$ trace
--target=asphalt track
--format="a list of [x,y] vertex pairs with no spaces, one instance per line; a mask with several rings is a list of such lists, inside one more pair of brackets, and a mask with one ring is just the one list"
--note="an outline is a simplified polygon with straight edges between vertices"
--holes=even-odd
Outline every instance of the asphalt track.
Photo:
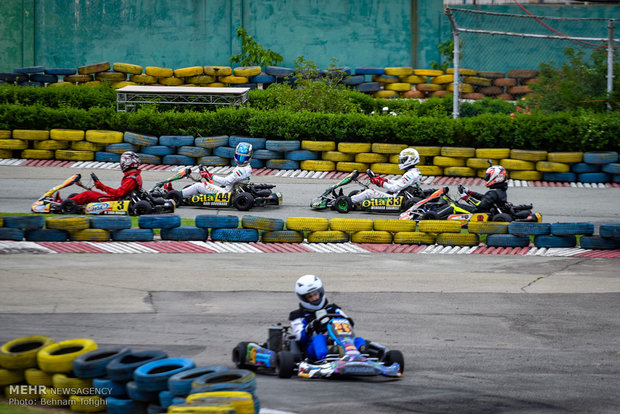
[[[356,334],[404,352],[406,364],[405,376],[397,381],[380,378],[343,380],[281,380],[265,374],[258,377],[258,395],[264,408],[297,412],[389,413],[406,412],[441,413],[577,412],[614,413],[620,411],[620,359],[617,345],[620,340],[620,268],[618,258],[476,255],[280,253],[240,254],[222,252],[216,255],[204,254],[105,255],[97,254],[5,254],[0,258],[0,342],[27,335],[46,334],[60,340],[84,337],[95,339],[100,345],[121,344],[137,349],[164,349],[172,356],[192,357],[198,364],[224,364],[232,367],[230,352],[239,340],[265,341],[268,326],[285,320],[297,303],[292,291],[294,280],[304,273],[315,273],[324,280],[329,299],[343,307],[355,321]],[[508,190],[515,202],[532,202],[548,221],[618,222],[618,188],[524,188]],[[0,167],[0,212],[27,211],[31,201],[69,175],[67,168]],[[257,181],[274,182],[284,195],[283,207],[250,212],[255,216],[315,216],[306,206],[309,198],[334,181],[271,177],[257,177]],[[96,171],[108,183],[118,182],[119,171]],[[206,214],[210,211],[180,208],[180,215]],[[145,183],[156,181],[162,172],[145,173]],[[216,214],[236,214],[223,209]]]

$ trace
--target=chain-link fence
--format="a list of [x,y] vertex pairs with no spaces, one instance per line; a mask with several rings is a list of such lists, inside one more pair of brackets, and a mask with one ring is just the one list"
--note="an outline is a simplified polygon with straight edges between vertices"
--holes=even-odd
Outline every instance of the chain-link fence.
[[529,14],[520,15],[479,11],[470,9],[446,8],[445,12],[452,25],[454,46],[453,61],[454,73],[460,73],[461,77],[455,76],[450,89],[454,89],[454,118],[459,116],[459,99],[479,99],[484,96],[498,97],[507,100],[516,100],[532,91],[527,84],[536,80],[540,64],[545,62],[559,68],[567,58],[565,51],[569,47],[588,56],[597,49],[607,53],[607,93],[612,92],[613,62],[618,60],[620,39],[614,37],[614,31],[620,23],[619,19],[564,18],[537,16]]

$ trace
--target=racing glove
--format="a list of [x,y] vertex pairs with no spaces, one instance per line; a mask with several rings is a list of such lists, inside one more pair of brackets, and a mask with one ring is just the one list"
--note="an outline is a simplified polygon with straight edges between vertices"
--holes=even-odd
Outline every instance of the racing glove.
[[104,189],[103,186],[103,185],[96,175],[94,174],[96,173],[91,173],[91,179],[93,180],[93,184],[95,188],[102,190]]
[[209,171],[205,169],[201,169],[200,172],[201,177],[206,180],[209,181],[212,179],[213,175],[213,174],[209,172]]
[[94,184],[95,183],[96,183],[100,181],[96,175],[95,173],[91,172],[90,176]]
[[386,183],[388,180],[386,178],[379,176],[375,176],[370,179],[371,183],[376,185],[380,187],[383,187],[384,183]]
[[471,196],[473,193],[470,189],[464,186],[459,184],[458,187],[459,194],[460,193],[465,194]]

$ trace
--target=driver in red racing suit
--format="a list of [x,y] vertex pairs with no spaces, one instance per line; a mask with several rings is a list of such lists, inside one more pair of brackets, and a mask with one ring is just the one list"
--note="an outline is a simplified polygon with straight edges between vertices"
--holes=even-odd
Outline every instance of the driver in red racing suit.
[[[295,291],[300,304],[299,308],[290,313],[289,319],[293,333],[296,339],[305,350],[309,358],[315,361],[323,360],[329,352],[327,344],[327,334],[324,326],[322,326],[316,318],[315,312],[324,308],[329,313],[337,313],[348,319],[346,314],[335,304],[328,303],[324,293],[323,285],[320,279],[314,275],[304,275],[297,280],[295,286]],[[355,337],[354,342],[355,345],[362,354],[366,346],[366,341],[361,337]],[[353,321],[350,319],[352,326]]]
[[142,181],[141,172],[138,168],[141,162],[138,156],[132,151],[128,151],[122,154],[120,161],[120,167],[124,174],[119,188],[112,188],[103,184],[94,174],[90,174],[94,179],[94,187],[104,192],[88,190],[68,198],[73,200],[79,205],[83,205],[91,202],[104,201],[112,201],[121,199],[131,193],[133,190],[142,188]]

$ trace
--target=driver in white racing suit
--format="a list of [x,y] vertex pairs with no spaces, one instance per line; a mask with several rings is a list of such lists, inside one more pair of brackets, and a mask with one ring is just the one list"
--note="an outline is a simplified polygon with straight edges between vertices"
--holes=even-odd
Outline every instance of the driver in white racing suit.
[[235,183],[244,180],[250,180],[252,170],[250,163],[253,151],[251,143],[241,142],[236,146],[235,155],[235,159],[236,167],[225,177],[215,176],[206,170],[201,170],[200,174],[204,181],[196,183],[182,190],[183,197],[190,197],[197,194],[208,194],[229,192]]
[[421,173],[415,166],[420,160],[418,151],[412,148],[406,148],[399,153],[398,167],[406,172],[398,179],[390,180],[380,176],[375,176],[370,179],[371,183],[386,189],[387,192],[380,191],[373,188],[369,188],[360,193],[351,196],[351,201],[355,204],[361,203],[362,201],[374,198],[387,197],[396,197],[399,192],[404,189],[421,181]]

